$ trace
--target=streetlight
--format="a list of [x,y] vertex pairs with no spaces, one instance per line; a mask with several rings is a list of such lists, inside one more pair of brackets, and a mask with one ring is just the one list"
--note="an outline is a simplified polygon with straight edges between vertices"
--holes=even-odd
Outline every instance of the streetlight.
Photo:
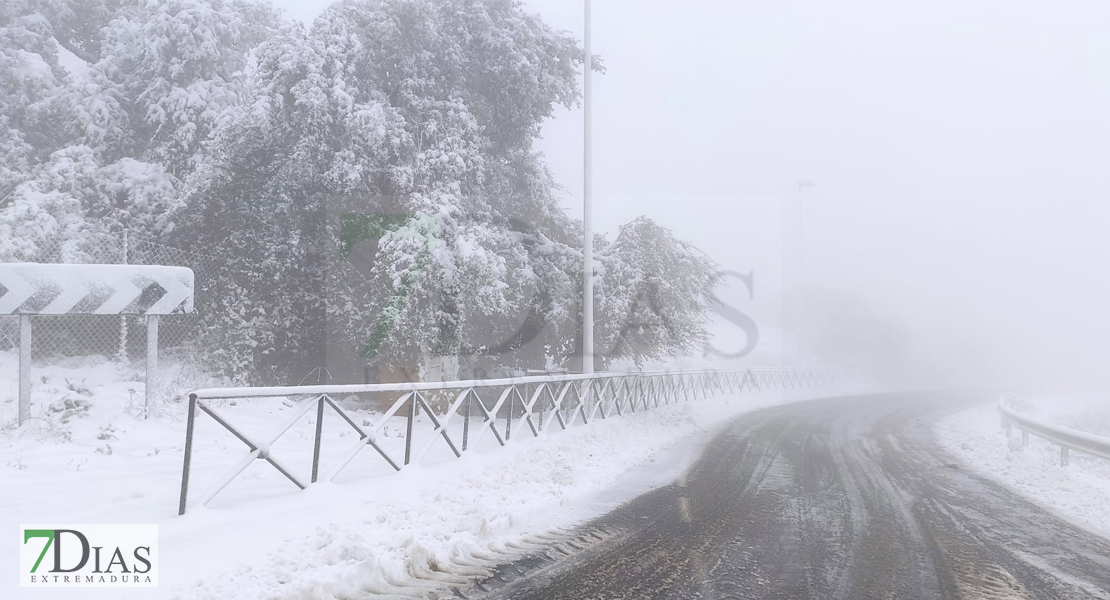
[[798,185],[798,227],[797,274],[796,329],[796,348],[797,360],[801,360],[803,345],[804,316],[803,299],[804,288],[803,233],[803,205],[805,190],[814,188],[815,184],[809,180],[799,180]]
[[582,373],[592,373],[594,369],[594,355],[593,254],[592,191],[592,150],[591,127],[592,106],[591,102],[592,80],[591,74],[592,68],[590,0],[584,0],[584,74],[583,97],[584,129],[583,225],[584,229],[583,276],[583,350]]

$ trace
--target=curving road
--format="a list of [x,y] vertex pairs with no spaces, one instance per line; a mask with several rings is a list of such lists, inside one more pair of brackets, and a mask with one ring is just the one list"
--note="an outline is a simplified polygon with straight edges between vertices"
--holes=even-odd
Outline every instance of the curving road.
[[497,568],[495,575],[458,596],[523,600],[639,600],[653,598],[702,599],[1038,599],[1110,597],[1110,542],[1070,525],[998,485],[962,470],[930,440],[928,423],[939,414],[966,404],[957,396],[906,394],[837,398],[771,408],[739,418],[713,440],[690,470],[675,483],[640,497],[581,528],[578,539],[594,539],[593,544],[574,543]]

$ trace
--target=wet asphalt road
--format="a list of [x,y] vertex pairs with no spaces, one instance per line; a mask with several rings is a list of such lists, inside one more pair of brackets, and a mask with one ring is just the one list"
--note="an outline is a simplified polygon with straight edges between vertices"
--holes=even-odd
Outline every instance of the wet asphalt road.
[[466,592],[465,597],[523,600],[752,599],[1001,599],[1110,598],[1110,542],[1076,528],[989,481],[962,470],[930,440],[929,423],[938,416],[966,404],[966,397],[909,394],[842,398],[775,407],[739,418],[713,440],[690,470],[675,483],[642,496],[580,528],[577,542],[561,545],[563,552],[538,553],[497,569],[495,576]]

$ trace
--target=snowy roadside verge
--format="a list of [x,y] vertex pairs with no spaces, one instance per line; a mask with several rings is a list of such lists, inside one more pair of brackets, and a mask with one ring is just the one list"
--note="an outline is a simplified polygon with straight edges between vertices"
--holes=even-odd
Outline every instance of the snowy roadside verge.
[[[158,523],[161,533],[161,586],[156,590],[81,590],[82,598],[344,598],[367,591],[405,593],[453,582],[518,554],[537,535],[575,524],[651,488],[668,483],[697,456],[698,440],[735,415],[785,400],[779,391],[698,400],[593,423],[538,440],[522,438],[504,449],[486,448],[464,458],[381,477],[371,477],[238,501],[230,499],[176,518],[174,509],[180,466],[181,422],[174,416],[140,423],[117,410],[101,415],[96,412],[104,402],[91,402],[90,416],[75,420],[70,438],[44,442],[41,436],[18,436],[2,441],[4,476],[0,481],[0,504],[4,529],[13,530],[21,523]],[[0,589],[19,599],[30,591],[16,587],[14,572],[0,572]],[[102,453],[103,419],[113,419],[113,453]],[[262,466],[243,483],[263,485],[272,474]],[[69,597],[73,592],[35,590],[33,598]],[[15,545],[0,545],[0,560],[16,561]],[[254,407],[240,406],[241,417],[273,418],[272,414],[252,414]],[[95,386],[89,392],[94,399],[116,394]],[[226,446],[213,438],[210,450]],[[816,390],[806,397],[830,393]]]
[[1069,467],[1060,467],[1060,447],[1030,435],[1028,446],[1022,451],[1011,451],[1008,441],[1001,429],[999,412],[993,401],[985,404],[946,416],[935,424],[934,433],[941,446],[978,474],[1007,486],[1064,518],[1100,535],[1110,537],[1110,522],[1105,518],[1110,512],[1110,462],[1073,451]]

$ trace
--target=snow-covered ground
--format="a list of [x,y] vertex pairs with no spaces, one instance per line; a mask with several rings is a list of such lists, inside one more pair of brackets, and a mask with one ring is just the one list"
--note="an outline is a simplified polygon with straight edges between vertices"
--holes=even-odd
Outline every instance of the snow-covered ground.
[[[1001,429],[999,412],[994,403],[990,403],[949,415],[937,423],[935,433],[940,443],[975,472],[1012,488],[1068,520],[1110,538],[1110,521],[1106,516],[1110,511],[1110,462],[1072,451],[1069,467],[1060,467],[1060,447],[1031,435],[1029,445],[1022,451],[1013,449]],[[1110,431],[1110,412],[1085,398],[1064,400],[1053,398],[1022,402],[1020,409],[1040,418],[1105,435]],[[1015,428],[1014,439],[1019,439],[1020,432]]]
[[[257,461],[207,507],[192,508],[185,517],[176,516],[184,431],[182,402],[165,402],[151,420],[140,421],[142,397],[141,371],[102,359],[80,359],[36,370],[35,422],[18,430],[9,424],[14,416],[14,356],[0,356],[0,436],[0,526],[14,532],[20,523],[156,523],[160,529],[160,581],[157,590],[101,589],[80,592],[88,598],[345,598],[364,590],[397,593],[439,587],[519,554],[535,542],[670,480],[687,466],[714,428],[741,412],[804,396],[773,392],[740,394],[668,406],[593,423],[538,439],[520,435],[503,450],[487,434],[463,460],[450,459],[443,443],[419,466],[394,474],[368,448],[336,483],[321,483],[301,493],[267,464]],[[244,454],[243,445],[206,418],[198,421],[192,488],[201,492]],[[294,410],[293,401],[223,402],[218,409],[232,422],[249,432],[270,429]],[[313,429],[311,415],[271,451],[295,472],[306,469]],[[327,421],[324,453],[349,446],[353,435]],[[0,598],[31,596],[17,586],[15,569],[0,570]],[[205,383],[203,375],[169,362],[165,378]],[[18,564],[16,544],[0,544],[0,564]],[[404,443],[398,426],[386,443],[394,454]],[[33,598],[70,597],[73,592],[38,590]]]

